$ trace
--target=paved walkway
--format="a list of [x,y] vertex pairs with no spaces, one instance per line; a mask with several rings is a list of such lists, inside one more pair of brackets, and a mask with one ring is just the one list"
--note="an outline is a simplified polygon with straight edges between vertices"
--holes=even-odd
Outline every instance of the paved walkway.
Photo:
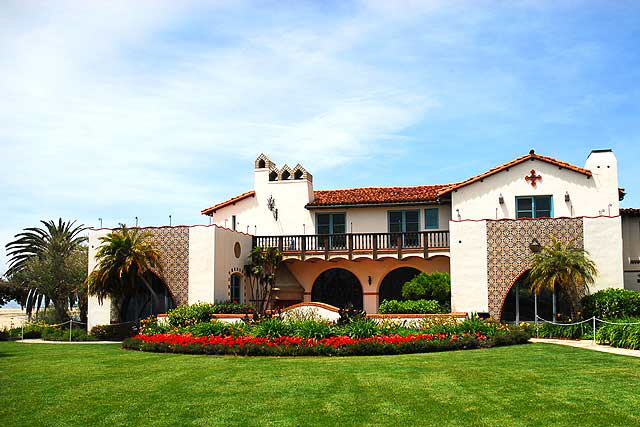
[[38,344],[121,344],[121,342],[115,341],[46,341],[42,339],[27,339],[23,340],[16,340],[15,342],[25,343]]
[[591,350],[614,354],[636,357],[640,357],[640,350],[635,350],[612,347],[598,344],[594,344],[592,340],[578,340],[556,339],[531,338],[530,342],[539,343],[546,343],[562,345]]

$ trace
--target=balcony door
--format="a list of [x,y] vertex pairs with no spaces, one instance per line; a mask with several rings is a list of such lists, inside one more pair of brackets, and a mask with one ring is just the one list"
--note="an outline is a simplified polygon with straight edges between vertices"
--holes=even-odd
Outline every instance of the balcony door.
[[[319,239],[319,244],[321,248],[324,248],[326,240],[328,242],[331,249],[341,249],[346,248],[346,213],[318,213],[316,216],[316,229],[318,235],[321,235]],[[323,237],[328,234],[327,238]]]
[[389,233],[393,233],[390,237],[389,247],[396,247],[399,240],[401,241],[403,247],[420,247],[420,238],[419,231],[420,229],[419,210],[403,210],[401,211],[389,211],[388,216],[388,227]]

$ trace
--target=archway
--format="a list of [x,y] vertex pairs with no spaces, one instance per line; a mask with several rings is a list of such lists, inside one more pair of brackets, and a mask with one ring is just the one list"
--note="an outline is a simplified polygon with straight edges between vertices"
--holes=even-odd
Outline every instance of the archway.
[[150,316],[169,312],[167,311],[175,307],[175,303],[168,289],[162,280],[155,273],[148,272],[144,275],[155,293],[155,298],[146,286],[142,283],[138,284],[139,292],[134,295],[125,298],[122,305],[120,313],[120,318],[122,322],[127,322],[136,321]]
[[402,286],[422,272],[414,267],[400,267],[389,272],[382,281],[379,290],[379,300],[380,304],[384,300],[403,300],[402,293]]
[[547,291],[542,291],[537,297],[530,289],[529,276],[529,272],[525,271],[515,281],[509,291],[503,303],[501,311],[500,320],[504,322],[508,322],[535,321],[536,309],[538,317],[549,320],[554,320],[554,303],[556,313],[565,313],[566,309],[562,295],[561,289],[556,289],[556,296],[553,292]]
[[349,271],[341,268],[332,268],[321,273],[315,281],[313,285],[311,297],[313,302],[321,302],[342,308],[352,305],[354,309],[362,310],[363,306],[363,294],[361,284],[355,275]]

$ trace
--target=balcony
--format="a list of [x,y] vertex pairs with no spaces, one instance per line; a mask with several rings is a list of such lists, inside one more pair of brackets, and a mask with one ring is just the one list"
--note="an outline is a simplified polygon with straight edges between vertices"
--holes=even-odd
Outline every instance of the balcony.
[[421,232],[387,233],[358,233],[307,235],[266,236],[254,236],[253,241],[254,246],[279,248],[285,259],[297,259],[316,258],[321,257],[327,260],[338,257],[344,257],[351,260],[357,257],[364,257],[376,259],[380,256],[390,256],[399,259],[409,255],[427,258],[430,251],[447,251],[449,247],[449,231],[425,231]]

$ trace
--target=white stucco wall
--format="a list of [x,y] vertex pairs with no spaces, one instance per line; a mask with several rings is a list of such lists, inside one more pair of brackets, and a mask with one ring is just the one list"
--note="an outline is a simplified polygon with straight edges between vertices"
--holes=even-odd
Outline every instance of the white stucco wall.
[[212,226],[209,227],[191,227],[189,230],[189,265],[188,288],[188,304],[194,304],[200,302],[214,303],[214,285],[215,247],[215,232],[218,227]]
[[486,221],[450,222],[451,244],[450,253],[452,312],[488,312],[488,287],[487,256]]
[[[538,160],[527,161],[452,192],[452,215],[454,220],[463,219],[491,219],[516,218],[516,196],[553,195],[553,203],[554,217],[566,217],[607,215],[616,216],[619,211],[617,164],[615,156],[610,152],[590,154],[585,167],[594,173],[590,178],[582,174]],[[534,187],[524,179],[532,169],[543,178]],[[565,202],[565,196],[568,192],[571,202]],[[504,199],[504,204],[499,203],[500,194]]]
[[584,249],[589,252],[591,258],[596,264],[598,271],[595,283],[589,288],[592,293],[605,288],[622,288],[624,285],[622,255],[622,243],[621,222],[620,217],[601,217],[597,218],[584,218]]
[[[215,251],[214,274],[214,302],[219,301],[225,301],[229,299],[229,292],[230,276],[235,272],[243,273],[243,268],[247,261],[252,245],[252,236],[217,227],[215,227]],[[239,243],[241,249],[239,258],[235,256],[234,247],[236,243]],[[246,285],[242,279],[242,284],[244,296],[243,301],[246,301],[247,295]]]
[[[87,312],[88,321],[87,330],[89,331],[95,326],[99,325],[110,324],[111,302],[110,298],[105,298],[101,304],[95,296],[88,296],[88,314]],[[95,254],[100,244],[99,238],[109,233],[110,230],[104,229],[94,230],[96,229],[90,229],[88,233],[88,272],[90,273],[96,267]]]

